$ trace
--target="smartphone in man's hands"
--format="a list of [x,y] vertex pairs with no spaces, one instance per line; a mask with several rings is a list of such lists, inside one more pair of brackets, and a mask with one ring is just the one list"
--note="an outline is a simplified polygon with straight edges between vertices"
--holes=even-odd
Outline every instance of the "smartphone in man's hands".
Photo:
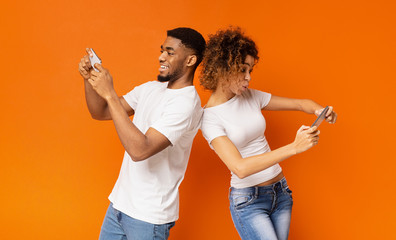
[[92,68],[96,71],[98,72],[100,71],[93,66],[97,63],[101,64],[102,63],[100,58],[96,55],[95,51],[91,48],[90,49],[90,50],[92,54],[92,57],[90,53],[89,56],[89,57]]

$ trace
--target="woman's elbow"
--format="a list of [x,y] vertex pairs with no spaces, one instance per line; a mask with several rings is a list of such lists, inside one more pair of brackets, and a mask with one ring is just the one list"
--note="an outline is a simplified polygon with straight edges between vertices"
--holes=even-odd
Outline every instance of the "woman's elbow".
[[243,166],[235,166],[233,170],[233,173],[240,179],[247,178],[245,177],[249,176]]

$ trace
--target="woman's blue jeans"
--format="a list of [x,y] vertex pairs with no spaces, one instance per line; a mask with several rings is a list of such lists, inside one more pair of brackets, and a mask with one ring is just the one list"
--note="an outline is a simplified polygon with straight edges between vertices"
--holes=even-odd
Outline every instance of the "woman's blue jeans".
[[175,222],[164,224],[153,224],[139,220],[133,218],[113,208],[112,204],[110,204],[103,222],[99,238],[99,240],[164,240],[168,239],[170,230],[175,224]]
[[240,189],[232,188],[231,186],[229,196],[231,213],[234,224],[242,240],[287,240],[289,231],[291,216],[292,205],[293,205],[292,193],[288,186],[285,177],[278,182],[271,185],[260,187],[249,187]]

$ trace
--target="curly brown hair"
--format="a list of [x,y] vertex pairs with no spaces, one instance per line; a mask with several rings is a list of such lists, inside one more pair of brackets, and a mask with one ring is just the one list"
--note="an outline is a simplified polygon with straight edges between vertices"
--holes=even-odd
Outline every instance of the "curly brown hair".
[[209,39],[207,42],[207,46],[202,64],[202,68],[200,76],[200,82],[203,87],[208,90],[215,91],[220,80],[225,80],[224,83],[228,82],[232,77],[242,70],[242,66],[245,60],[248,55],[252,56],[256,63],[259,59],[258,54],[258,50],[254,41],[249,38],[250,37],[245,36],[240,27],[231,27],[223,30],[219,30],[214,34],[209,35]]

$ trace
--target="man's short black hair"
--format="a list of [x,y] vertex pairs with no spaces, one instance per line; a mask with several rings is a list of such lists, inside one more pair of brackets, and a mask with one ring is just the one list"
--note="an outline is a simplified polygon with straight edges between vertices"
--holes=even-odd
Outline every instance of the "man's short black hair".
[[203,58],[204,52],[206,47],[206,43],[204,38],[203,37],[200,33],[193,29],[184,27],[179,27],[181,28],[177,28],[170,30],[167,31],[167,36],[169,37],[173,37],[179,39],[185,47],[192,49],[195,53],[197,57],[197,62],[195,66],[196,67],[200,64]]

